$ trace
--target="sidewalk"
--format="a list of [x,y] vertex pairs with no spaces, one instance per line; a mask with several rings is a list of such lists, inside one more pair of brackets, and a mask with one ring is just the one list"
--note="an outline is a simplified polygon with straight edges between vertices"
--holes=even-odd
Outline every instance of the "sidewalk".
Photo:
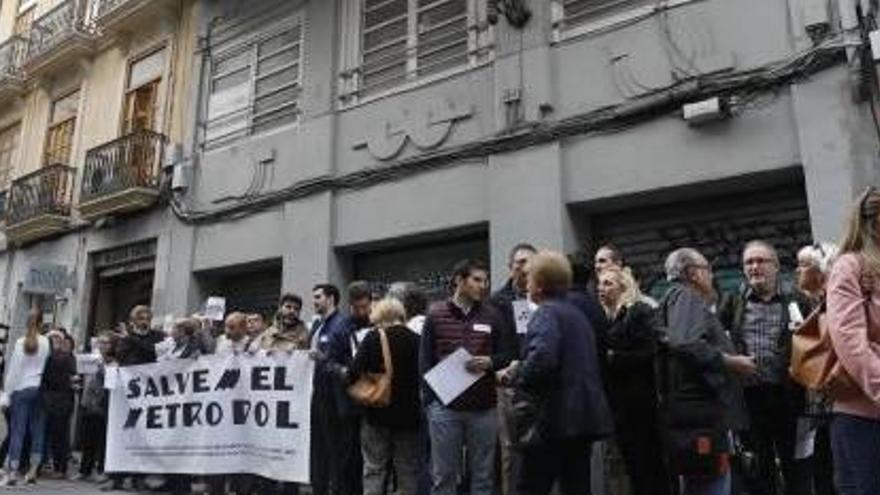
[[108,492],[101,492],[95,483],[83,482],[39,480],[37,485],[26,485],[0,488],[0,493],[17,493],[39,495],[70,494],[86,495],[125,494],[131,495],[135,492],[124,492],[120,491]]

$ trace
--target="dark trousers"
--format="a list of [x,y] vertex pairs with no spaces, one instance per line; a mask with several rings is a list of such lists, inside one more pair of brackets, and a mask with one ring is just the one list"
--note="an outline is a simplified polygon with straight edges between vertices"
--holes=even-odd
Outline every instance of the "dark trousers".
[[359,425],[361,420],[355,416],[345,416],[338,413],[332,394],[325,391],[316,391],[312,404],[312,420],[311,471],[312,488],[314,495],[359,495],[362,491],[362,468]]
[[665,456],[660,439],[656,405],[647,402],[643,404],[635,403],[622,404],[615,408],[615,434],[618,447],[622,454],[631,488],[632,495],[671,495],[673,486],[673,478],[668,474],[665,463],[661,461]]
[[814,454],[811,460],[812,464],[813,486],[815,495],[835,495],[836,491],[834,487],[834,471],[832,457],[831,437],[830,428],[830,420],[822,418],[817,428],[814,446]]
[[794,451],[796,438],[797,418],[790,404],[788,390],[781,385],[764,384],[745,388],[745,397],[750,419],[750,430],[743,435],[743,442],[747,449],[754,453],[757,466],[756,471],[746,482],[750,495],[777,495],[777,457],[779,460],[786,495],[802,495],[810,492],[808,477],[798,475],[800,470],[794,461]]
[[835,414],[832,420],[831,429],[831,437],[834,460],[835,480],[839,495],[875,495],[880,494],[880,428],[880,421],[854,416],[842,414]]
[[564,495],[590,495],[592,442],[585,438],[578,437],[553,440],[542,445],[522,449],[522,462],[517,481],[517,492],[530,495],[549,495],[554,485],[558,481],[559,494]]
[[64,474],[67,470],[68,461],[70,454],[70,424],[71,418],[69,413],[52,414],[51,411],[47,416],[47,434],[46,441],[49,457],[52,461],[53,468],[56,472]]
[[79,471],[83,476],[87,476],[95,472],[103,472],[105,455],[106,425],[106,419],[103,415],[99,414],[84,412],[82,419],[82,460]]

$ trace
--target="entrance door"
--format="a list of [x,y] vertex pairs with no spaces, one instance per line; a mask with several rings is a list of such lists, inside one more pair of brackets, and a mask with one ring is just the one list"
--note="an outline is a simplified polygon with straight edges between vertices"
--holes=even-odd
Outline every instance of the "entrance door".
[[91,331],[91,336],[103,331],[115,329],[119,323],[127,321],[131,308],[137,305],[151,305],[154,273],[151,269],[130,273],[126,273],[98,276],[96,287],[93,323]]

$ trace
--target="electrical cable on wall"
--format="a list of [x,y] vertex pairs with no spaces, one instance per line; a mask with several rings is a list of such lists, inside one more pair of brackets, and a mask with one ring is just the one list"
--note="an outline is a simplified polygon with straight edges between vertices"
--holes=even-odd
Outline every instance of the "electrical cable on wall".
[[837,35],[788,59],[749,70],[712,74],[680,81],[668,88],[618,104],[555,121],[543,121],[526,123],[517,130],[401,160],[382,166],[374,166],[339,176],[325,175],[297,182],[285,188],[256,195],[236,204],[210,210],[194,210],[186,208],[178,194],[171,198],[172,211],[183,221],[192,224],[233,220],[297,199],[325,192],[358,189],[385,182],[393,181],[425,171],[451,166],[464,160],[484,160],[490,155],[518,150],[558,140],[565,137],[618,131],[658,117],[679,111],[682,104],[715,96],[731,97],[777,91],[782,87],[839,64],[841,60],[842,37]]

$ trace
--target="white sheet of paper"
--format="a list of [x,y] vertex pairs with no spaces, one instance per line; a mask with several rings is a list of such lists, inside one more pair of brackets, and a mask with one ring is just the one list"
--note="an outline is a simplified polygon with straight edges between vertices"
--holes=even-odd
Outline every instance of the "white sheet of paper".
[[115,389],[117,385],[118,377],[118,367],[114,365],[115,366],[106,366],[105,371],[104,388],[110,390]]
[[76,370],[78,374],[95,374],[98,372],[101,359],[100,354],[83,354],[75,354],[76,364]]
[[459,348],[436,365],[424,375],[426,381],[444,405],[448,405],[480,379],[484,375],[470,373],[465,369],[465,365],[473,356],[463,348]]
[[157,357],[164,356],[169,353],[173,350],[175,346],[175,342],[173,338],[167,337],[158,343],[154,345],[155,352]]
[[537,306],[525,299],[517,300],[512,302],[514,317],[516,325],[516,333],[520,335],[525,335],[527,332],[527,328],[529,320],[536,307]]
[[814,452],[816,430],[812,426],[810,419],[804,418],[799,418],[797,424],[795,451],[794,455],[795,459],[805,459],[811,457]]
[[214,321],[223,321],[226,307],[226,302],[225,298],[212,296],[207,298],[205,314],[208,318]]

